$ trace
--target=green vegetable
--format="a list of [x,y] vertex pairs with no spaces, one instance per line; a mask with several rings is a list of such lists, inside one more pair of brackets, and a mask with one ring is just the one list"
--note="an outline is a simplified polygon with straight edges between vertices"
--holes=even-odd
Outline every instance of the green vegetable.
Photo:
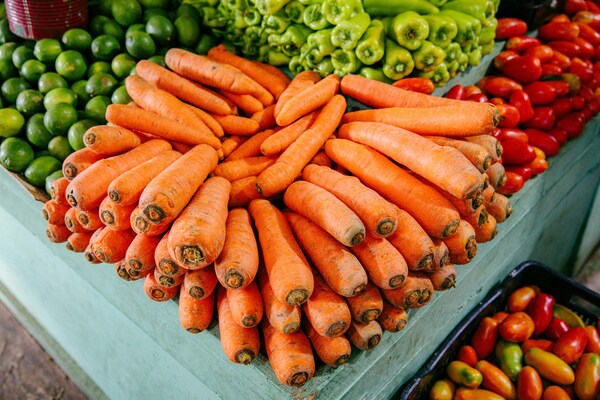
[[261,25],[265,30],[268,34],[275,33],[280,34],[284,32],[290,24],[290,22],[285,16],[282,12],[279,13],[265,16],[262,20]]
[[203,34],[201,37],[194,50],[197,54],[206,55],[210,49],[216,45],[216,41],[214,37],[208,34]]
[[360,0],[326,0],[323,2],[322,9],[324,14],[329,23],[336,25],[351,18],[354,14],[363,12],[362,4]]
[[359,75],[369,79],[383,82],[388,83],[392,82],[389,78],[388,79],[380,68],[362,67],[359,72]]
[[273,49],[267,44],[260,46],[259,51],[259,60],[266,63],[276,66],[281,66],[286,65],[290,62],[290,58],[280,51]]
[[393,80],[398,80],[412,73],[415,65],[410,52],[405,48],[400,46],[390,39],[385,39],[385,53],[383,69],[384,75]]
[[247,26],[252,26],[261,24],[262,16],[256,8],[251,6],[246,8],[243,12],[243,17],[245,22]]
[[454,0],[446,3],[440,10],[453,10],[467,14],[476,18],[485,26],[491,25],[496,11],[496,8],[494,4],[491,0]]
[[481,22],[477,19],[469,15],[453,10],[444,10],[440,11],[439,15],[449,16],[456,22],[458,31],[454,41],[458,42],[462,47],[466,46],[473,42],[478,37],[481,32]]
[[272,15],[276,13],[283,8],[286,4],[290,2],[290,0],[255,0],[254,3],[257,8],[262,15]]
[[422,43],[429,35],[429,27],[427,21],[417,13],[412,11],[407,11],[397,15],[394,17],[387,17],[382,20],[384,25],[385,32],[388,37],[392,38],[400,45],[409,50],[415,50],[420,47]]
[[317,4],[312,4],[305,8],[303,15],[303,20],[304,24],[314,30],[319,30],[324,29],[330,25],[322,11],[322,7],[320,3],[315,3]]
[[429,26],[429,33],[427,40],[439,47],[446,48],[456,36],[458,32],[458,28],[456,22],[450,17],[442,15],[424,15],[423,17],[427,22]]
[[332,53],[331,58],[333,65],[336,74],[343,76],[356,72],[361,66],[361,64],[353,50],[346,50],[339,48],[341,49],[337,49]]
[[427,0],[363,0],[363,4],[366,12],[373,16],[394,16],[405,11],[413,11],[419,14],[433,14],[439,11],[437,7]]
[[481,51],[482,55],[487,55],[492,53],[494,48],[495,42],[494,43],[493,41],[489,43],[481,46]]
[[309,69],[308,65],[300,59],[300,56],[292,56],[290,60],[288,66],[293,75],[296,75],[308,69]]
[[308,35],[311,34],[312,30],[304,25],[300,24],[294,24],[287,28],[287,29],[283,35],[281,35],[281,39],[280,43],[283,53],[291,57],[300,54],[300,49],[303,44],[306,43]]
[[428,41],[423,41],[422,45],[418,49],[413,52],[413,59],[415,63],[415,67],[420,70],[425,71],[430,71],[432,70],[443,61],[445,57],[445,53],[443,49],[439,47]]
[[482,57],[482,51],[480,46],[477,46],[469,52],[468,57],[468,64],[472,66],[476,66],[480,64]]
[[364,64],[371,65],[377,62],[383,58],[384,54],[385,40],[385,36],[383,23],[379,20],[372,20],[369,27],[356,46],[355,52],[359,60]]
[[318,63],[313,67],[313,70],[317,72],[322,76],[320,77],[324,77],[331,74],[335,71],[331,57],[326,57]]
[[363,12],[356,15],[350,19],[341,22],[332,30],[332,42],[335,46],[340,47],[345,50],[350,50],[355,48],[359,40],[368,28],[371,22],[369,14]]
[[332,33],[333,29],[327,29],[319,31],[310,34],[307,38],[307,42],[308,48],[304,51],[302,51],[303,55],[310,64],[316,64],[322,61],[324,57],[331,55],[335,48],[332,42]]
[[443,86],[450,78],[450,74],[448,70],[447,65],[443,62],[436,66],[433,70],[429,71],[421,71],[416,75],[419,77],[429,78],[436,86]]
[[294,0],[285,5],[283,10],[286,17],[290,20],[295,23],[303,23],[303,14],[305,6],[297,0]]
[[486,45],[492,42],[494,42],[495,37],[495,33],[496,27],[494,26],[490,26],[486,27],[483,27],[479,36],[479,44],[482,45]]
[[518,343],[509,342],[499,337],[495,350],[495,354],[500,362],[500,366],[503,372],[507,374],[511,380],[515,381],[522,369],[523,353]]

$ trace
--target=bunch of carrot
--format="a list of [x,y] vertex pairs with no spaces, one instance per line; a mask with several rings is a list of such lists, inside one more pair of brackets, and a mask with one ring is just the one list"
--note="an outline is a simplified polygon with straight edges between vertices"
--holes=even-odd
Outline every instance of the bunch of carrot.
[[[232,362],[247,364],[259,353],[261,328],[266,353],[279,381],[298,387],[312,377],[316,368],[313,352],[326,364],[335,367],[348,361],[352,346],[366,350],[378,345],[383,331],[398,332],[408,323],[407,311],[429,304],[435,292],[455,287],[457,264],[466,264],[477,254],[477,244],[494,238],[497,223],[506,219],[512,210],[507,198],[494,191],[503,183],[500,146],[490,134],[497,122],[497,113],[492,105],[445,99],[412,92],[352,75],[322,77],[306,70],[292,80],[267,65],[242,59],[218,45],[204,57],[173,48],[166,55],[167,70],[145,60],[137,63],[137,75],[126,78],[126,87],[134,104],[108,107],[106,126],[93,127],[84,135],[85,148],[74,153],[63,164],[64,177],[53,184],[52,199],[44,205],[43,213],[48,222],[48,237],[55,242],[67,242],[67,249],[83,253],[89,262],[113,263],[118,276],[129,281],[144,279],[144,293],[154,301],[166,301],[178,295],[181,327],[195,334],[208,328],[216,308],[223,351]],[[347,113],[347,103],[341,92],[375,108]]]

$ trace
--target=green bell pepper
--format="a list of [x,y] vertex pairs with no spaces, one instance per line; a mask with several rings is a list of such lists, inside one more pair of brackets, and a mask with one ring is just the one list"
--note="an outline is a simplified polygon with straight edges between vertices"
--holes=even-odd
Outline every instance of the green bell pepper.
[[436,66],[433,70],[429,71],[419,71],[416,76],[421,77],[428,78],[437,86],[443,86],[450,78],[450,74],[448,70],[447,65],[443,62]]
[[272,33],[280,34],[284,32],[290,24],[290,22],[285,16],[284,12],[279,12],[276,14],[263,16],[262,20],[261,25],[267,33],[271,34]]
[[463,47],[473,42],[480,35],[482,26],[479,20],[469,15],[453,10],[444,10],[440,11],[439,15],[449,16],[456,22],[458,30],[457,34],[454,40],[460,44]]
[[228,23],[228,17],[221,12],[219,8],[205,7],[201,8],[202,20],[202,25],[214,29],[225,28]]
[[290,61],[290,57],[287,56],[281,52],[271,48],[271,46],[267,44],[260,46],[259,51],[259,55],[258,60],[276,66],[288,65]]
[[282,47],[282,52],[288,56],[292,57],[300,54],[300,48],[307,40],[308,35],[310,35],[312,31],[311,29],[302,24],[294,24],[287,28],[285,32],[281,37],[279,43]]
[[389,83],[393,82],[393,81],[385,76],[381,68],[362,67],[359,71],[358,75],[360,75],[368,79],[375,80],[382,82]]
[[231,11],[239,10],[243,10],[246,6],[246,4],[245,0],[221,0],[221,4],[225,7]]
[[439,8],[440,7],[447,3],[448,0],[428,0],[429,2]]
[[416,68],[422,71],[429,71],[434,70],[436,66],[444,61],[445,55],[445,51],[441,48],[428,41],[423,41],[422,45],[416,50],[412,54],[415,65]]
[[250,6],[246,8],[243,12],[244,19],[248,27],[249,26],[253,26],[261,24],[262,16],[259,12],[255,7]]
[[502,338],[499,338],[495,348],[495,354],[500,363],[500,367],[507,375],[511,380],[516,381],[518,376],[522,369],[523,353],[518,343],[510,342],[507,341]]
[[267,43],[269,35],[259,26],[249,26],[245,31],[244,35],[248,37],[251,41],[255,42],[259,47]]
[[303,14],[305,6],[297,0],[294,0],[285,5],[284,9],[284,13],[288,19],[295,23],[303,23]]
[[313,4],[305,8],[303,15],[303,21],[305,25],[316,31],[321,30],[326,28],[330,25],[325,16],[322,10],[322,5],[318,3]]
[[384,55],[385,41],[385,36],[383,23],[379,20],[372,20],[369,27],[356,46],[355,52],[358,58],[363,64],[371,65],[382,59]]
[[385,53],[383,69],[384,75],[393,80],[398,80],[410,74],[414,69],[415,64],[410,52],[405,48],[399,45],[391,39],[385,39]]
[[324,57],[332,54],[335,48],[331,40],[332,36],[332,29],[325,29],[309,34],[306,40],[306,44],[308,45],[307,51],[301,51],[304,55],[309,63],[316,64],[323,60]]
[[195,47],[194,52],[195,50],[196,54],[205,55],[207,54],[209,50],[217,44],[215,39],[212,35],[208,34],[203,34]]
[[489,43],[481,46],[481,52],[483,56],[490,54],[493,52],[495,46],[495,42],[493,41]]
[[369,14],[363,12],[356,15],[350,19],[341,22],[332,29],[332,42],[335,46],[340,47],[345,50],[350,50],[355,48],[358,42],[370,25],[371,20]]
[[246,22],[243,11],[239,10],[234,10],[236,11],[232,11],[233,18],[233,22],[232,26],[236,29],[244,29],[249,26]]
[[312,67],[314,71],[319,73],[322,77],[324,77],[331,74],[335,71],[331,57],[326,57],[318,63],[313,67]]
[[306,65],[306,63],[301,60],[299,56],[292,56],[290,60],[288,66],[290,71],[293,75],[297,75],[302,72],[309,69],[308,65]]
[[468,54],[468,64],[471,66],[476,66],[480,64],[482,59],[482,51],[480,46],[477,46],[471,50]]
[[495,37],[495,33],[496,27],[492,26],[488,26],[490,27],[483,27],[479,36],[479,44],[482,45],[486,45],[492,42],[494,42]]
[[457,75],[458,75],[460,65],[459,67],[459,63],[456,60],[449,63],[445,61],[449,75],[450,79],[451,79]]
[[411,11],[407,11],[397,15],[394,17],[387,17],[382,20],[386,35],[396,41],[401,46],[409,50],[415,50],[420,47],[422,43],[429,35],[429,25],[425,19],[415,12]]
[[355,72],[361,67],[361,63],[356,56],[353,50],[345,50],[338,47],[331,55],[331,59],[334,69],[335,73],[340,76],[344,76]]
[[286,4],[292,0],[255,0],[254,3],[257,8],[262,15],[272,15],[276,13],[286,5]]
[[491,24],[491,20],[494,16],[496,11],[494,4],[491,0],[453,0],[446,3],[441,9],[442,11],[449,10],[453,10],[467,14],[476,18],[481,22],[483,26],[487,26]]
[[446,48],[456,36],[458,32],[458,28],[456,23],[452,18],[442,15],[424,15],[423,17],[427,22],[429,26],[429,33],[427,40],[439,47]]
[[457,60],[458,64],[458,69],[459,73],[460,73],[464,72],[469,65],[468,63],[469,59],[469,56],[465,53],[461,51],[461,52],[458,56]]
[[445,53],[446,53],[444,61],[448,64],[458,60],[459,54],[463,53],[459,44],[455,42],[451,42],[445,49]]
[[363,5],[366,12],[373,16],[394,16],[405,11],[412,11],[421,14],[433,14],[439,11],[437,7],[427,0],[363,0]]
[[241,43],[240,45],[242,53],[247,56],[255,57],[259,55],[260,47],[259,43],[254,41],[247,35],[242,35],[241,38]]
[[351,18],[354,14],[363,12],[362,2],[359,0],[325,0],[322,6],[322,10],[327,20],[331,24],[336,25]]

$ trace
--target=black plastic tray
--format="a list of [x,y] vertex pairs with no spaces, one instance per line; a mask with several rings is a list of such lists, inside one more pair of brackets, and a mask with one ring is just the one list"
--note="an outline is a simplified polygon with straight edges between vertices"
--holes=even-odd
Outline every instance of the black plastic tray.
[[527,22],[528,30],[532,30],[548,21],[552,15],[560,13],[563,8],[564,0],[502,0],[496,15],[497,18],[506,17],[513,17],[521,19]]
[[461,346],[469,343],[472,335],[482,319],[504,309],[507,300],[510,294],[519,287],[529,284],[537,285],[543,292],[553,295],[556,302],[571,309],[581,316],[585,323],[594,324],[600,312],[600,294],[595,292],[541,263],[534,261],[528,261],[521,264],[511,272],[497,288],[491,290],[487,297],[465,317],[449,335],[412,379],[405,384],[394,396],[395,399],[409,400],[428,399],[429,390],[434,382],[445,377],[447,365],[455,359]]

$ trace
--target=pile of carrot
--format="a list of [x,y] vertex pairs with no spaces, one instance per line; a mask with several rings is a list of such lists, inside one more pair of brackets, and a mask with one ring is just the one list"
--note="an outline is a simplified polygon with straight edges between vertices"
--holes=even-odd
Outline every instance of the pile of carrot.
[[[292,80],[266,64],[245,60],[217,45],[204,57],[173,48],[166,55],[167,69],[147,61],[139,61],[136,74],[125,79],[132,104],[108,106],[107,125],[90,128],[84,136],[85,148],[70,155],[63,164],[65,176],[53,183],[52,198],[42,208],[50,241],[67,243],[68,250],[83,253],[88,262],[113,264],[117,275],[127,281],[143,280],[144,293],[154,301],[165,301],[178,296],[181,326],[193,334],[208,329],[216,311],[224,354],[235,363],[250,364],[260,351],[262,332],[266,354],[278,379],[286,385],[301,386],[315,374],[315,357],[333,368],[348,362],[352,347],[370,350],[382,340],[383,331],[398,332],[408,324],[408,311],[430,303],[435,293],[455,287],[457,266],[474,259],[478,244],[495,238],[498,223],[504,221],[513,210],[507,197],[495,192],[505,181],[500,160],[502,148],[490,134],[498,121],[494,105],[445,99],[408,91],[353,75],[321,77],[312,71],[301,72]],[[347,112],[346,94],[374,109]]]

